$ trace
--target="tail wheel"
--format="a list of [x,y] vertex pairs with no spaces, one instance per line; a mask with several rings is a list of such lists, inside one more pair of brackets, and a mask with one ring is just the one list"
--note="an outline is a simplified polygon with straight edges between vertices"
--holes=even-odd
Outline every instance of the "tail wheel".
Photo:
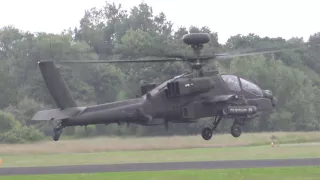
[[59,126],[59,127],[54,128],[53,131],[53,139],[54,141],[58,141],[62,132],[63,128]]

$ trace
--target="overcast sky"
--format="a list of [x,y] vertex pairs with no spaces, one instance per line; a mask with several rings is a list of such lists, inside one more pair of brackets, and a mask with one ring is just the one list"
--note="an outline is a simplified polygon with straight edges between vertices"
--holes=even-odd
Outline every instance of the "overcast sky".
[[[143,0],[151,6],[152,6],[155,13],[164,12],[169,20],[170,20],[177,26],[188,26],[193,25],[210,27],[213,31],[218,32],[220,43],[224,43],[231,35],[254,33],[262,36],[290,38],[291,37],[303,37],[306,41],[312,33],[320,32],[319,10],[320,4],[320,0],[195,0]],[[105,0],[7,0],[2,0],[0,7],[0,27],[11,25],[23,30],[27,30],[32,32],[41,31],[57,33],[70,27],[74,27],[79,25],[79,21],[83,16],[85,10],[94,7],[101,7],[105,4]],[[127,9],[142,2],[142,0],[111,0],[108,2],[120,2]]]

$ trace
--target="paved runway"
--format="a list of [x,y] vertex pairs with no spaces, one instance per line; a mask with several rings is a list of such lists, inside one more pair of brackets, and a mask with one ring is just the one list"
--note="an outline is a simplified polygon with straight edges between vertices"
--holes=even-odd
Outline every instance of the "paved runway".
[[118,164],[98,165],[88,165],[66,166],[35,167],[22,167],[4,168],[0,168],[0,175],[4,175],[41,174],[64,174],[85,173],[108,172],[118,172],[141,171],[153,171],[176,170],[201,169],[216,169],[239,168],[251,168],[266,167],[303,166],[320,166],[320,158],[313,159],[286,159],[264,160],[243,160],[221,161],[192,162],[183,162],[149,163]]

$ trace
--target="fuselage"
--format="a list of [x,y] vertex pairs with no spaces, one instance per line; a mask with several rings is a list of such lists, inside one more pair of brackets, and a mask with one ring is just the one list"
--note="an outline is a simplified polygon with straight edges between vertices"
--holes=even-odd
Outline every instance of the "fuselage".
[[189,122],[200,118],[217,116],[222,108],[228,104],[224,103],[213,103],[210,105],[205,105],[205,102],[213,101],[214,97],[224,96],[230,94],[236,94],[239,96],[245,96],[251,104],[259,106],[257,111],[262,111],[271,110],[273,107],[270,99],[265,97],[261,89],[253,83],[233,75],[222,75],[212,76],[208,77],[212,80],[213,85],[210,90],[200,93],[195,93],[173,98],[168,98],[165,91],[168,83],[183,79],[187,79],[193,76],[193,74],[182,74],[166,81],[157,86],[146,94],[140,97],[127,100],[109,103],[87,107],[76,116],[67,119],[64,123],[67,126],[95,124],[125,123],[133,123],[147,125],[151,123],[155,119],[161,119],[174,122]]

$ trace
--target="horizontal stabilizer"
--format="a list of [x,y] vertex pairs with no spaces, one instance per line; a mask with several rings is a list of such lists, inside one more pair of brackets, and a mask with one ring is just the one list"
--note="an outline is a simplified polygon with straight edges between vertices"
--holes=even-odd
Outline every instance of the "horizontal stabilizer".
[[57,109],[53,109],[40,111],[36,112],[34,116],[33,116],[31,120],[34,121],[44,121],[57,120],[61,120],[76,116],[76,115],[84,109],[86,108],[84,107],[76,107],[74,108],[68,108],[63,110]]

